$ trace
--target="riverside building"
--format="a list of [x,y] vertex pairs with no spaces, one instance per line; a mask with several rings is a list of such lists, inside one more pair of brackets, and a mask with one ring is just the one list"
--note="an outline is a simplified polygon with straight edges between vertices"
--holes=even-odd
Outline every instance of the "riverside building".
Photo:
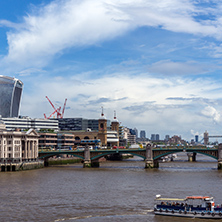
[[59,129],[58,124],[58,120],[56,119],[50,119],[34,118],[34,119],[27,117],[20,117],[18,118],[2,118],[2,120],[6,126],[6,129],[9,130],[13,130],[17,129],[26,130],[32,128],[37,130],[46,129],[51,129],[55,131],[58,131]]
[[[100,141],[99,147],[100,146],[104,148],[115,146],[119,146],[120,144],[120,139],[122,132],[122,128],[120,127],[115,113],[114,119],[111,121],[106,119],[103,113],[103,111],[99,119],[88,119],[90,120],[79,118],[68,118],[59,120],[60,132],[61,133],[68,134],[72,133],[74,136],[74,146],[82,145],[81,144],[81,140],[96,140]],[[67,138],[67,140],[71,141],[71,143],[66,145],[71,145],[73,139],[71,138]],[[57,141],[58,147],[59,145],[59,138]],[[43,140],[41,143],[42,144],[46,145]],[[84,126],[83,128],[83,124],[84,122]],[[85,120],[87,121],[82,121]]]
[[[94,131],[98,131],[99,129],[99,120],[97,119],[93,119],[75,118],[61,118],[63,119],[58,119],[59,123],[59,126],[60,130],[67,131],[78,131],[85,130]],[[111,122],[110,124],[110,120],[107,120],[107,127],[110,128]]]
[[5,125],[1,120],[0,122],[0,171],[14,171],[22,169],[30,169],[39,167],[43,163],[38,162],[38,139],[39,135],[38,134],[34,129],[30,129],[26,132],[16,131],[7,131]]
[[1,97],[0,104],[0,115],[5,118],[6,117],[18,117],[19,114],[20,102],[21,97],[22,93],[23,85],[22,81],[18,80],[18,79],[0,75],[0,99]]

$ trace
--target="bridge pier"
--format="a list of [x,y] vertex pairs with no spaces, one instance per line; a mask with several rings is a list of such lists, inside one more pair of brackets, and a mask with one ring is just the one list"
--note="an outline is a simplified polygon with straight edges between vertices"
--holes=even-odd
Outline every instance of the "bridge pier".
[[95,167],[95,168],[100,166],[100,162],[98,161],[92,161],[91,163],[91,167]]
[[150,169],[155,168],[159,168],[159,164],[158,160],[145,160],[145,168]]
[[218,170],[222,170],[222,145],[221,142],[218,146]]
[[84,158],[83,167],[86,168],[90,168],[92,166],[90,156],[90,152],[89,147],[87,144],[84,151]]
[[145,164],[145,168],[151,169],[154,168],[158,168],[159,166],[158,162],[157,160],[153,160],[153,149],[152,151],[153,146],[151,144],[147,144],[146,149],[146,155]]
[[83,165],[84,168],[90,168],[91,166],[91,160],[84,160]]
[[44,167],[48,167],[49,166],[49,162],[48,158],[44,158]]
[[145,160],[145,168],[154,168],[154,161],[152,160]]
[[188,158],[188,162],[195,162],[196,160],[196,154],[197,156],[196,152],[192,152],[194,153],[187,153]]

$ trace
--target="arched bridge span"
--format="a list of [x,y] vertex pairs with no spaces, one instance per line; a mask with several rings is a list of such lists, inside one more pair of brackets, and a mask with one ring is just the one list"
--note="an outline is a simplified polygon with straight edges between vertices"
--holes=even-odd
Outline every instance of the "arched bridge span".
[[205,155],[214,159],[218,160],[218,148],[197,147],[172,147],[170,148],[161,148],[153,149],[153,158],[154,160],[158,160],[162,157],[181,152],[192,153],[197,153]]
[[105,156],[117,153],[121,154],[125,153],[135,155],[144,159],[146,168],[151,168],[158,167],[158,160],[162,157],[179,152],[198,153],[205,155],[218,160],[218,168],[222,170],[222,144],[219,144],[219,146],[210,148],[205,146],[189,146],[185,147],[183,146],[177,147],[179,146],[165,147],[153,147],[152,144],[148,144],[145,149],[118,149],[90,150],[88,146],[86,146],[85,150],[70,150],[62,151],[64,150],[51,151],[47,151],[39,150],[39,158],[47,161],[48,158],[54,156],[63,154],[72,155],[79,158],[83,159],[83,167],[91,167],[93,162],[98,162],[98,159]]

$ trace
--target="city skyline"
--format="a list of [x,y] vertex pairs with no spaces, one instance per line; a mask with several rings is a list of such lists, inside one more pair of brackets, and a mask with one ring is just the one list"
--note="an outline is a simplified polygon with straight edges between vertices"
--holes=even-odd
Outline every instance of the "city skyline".
[[33,0],[11,0],[0,2],[1,15],[0,20],[0,65],[1,75],[19,78],[24,84],[20,114],[34,118],[43,118],[44,112],[48,116],[53,111],[45,96],[49,97],[52,102],[58,106],[62,106],[66,97],[68,99],[64,117],[99,118],[103,105],[105,115],[108,119],[112,119],[114,109],[117,113],[117,118],[122,125],[140,130],[145,130],[147,135],[155,132],[161,135],[180,135],[188,141],[198,134],[200,138],[206,129],[210,135],[222,135],[222,127],[221,68],[222,46],[221,41],[222,31],[221,27],[222,21],[221,3],[217,1],[172,0],[146,1],[125,0],[119,1],[99,0],[93,1],[85,0],[81,1],[71,0],[42,0],[37,3]]

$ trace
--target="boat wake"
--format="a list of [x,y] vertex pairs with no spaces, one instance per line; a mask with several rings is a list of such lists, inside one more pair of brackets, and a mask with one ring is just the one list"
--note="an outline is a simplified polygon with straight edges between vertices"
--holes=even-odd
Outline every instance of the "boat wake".
[[79,220],[86,219],[90,219],[95,218],[93,219],[99,218],[97,219],[101,218],[100,219],[104,218],[104,221],[107,217],[107,219],[110,218],[127,217],[137,216],[141,216],[146,215],[153,212],[153,210],[151,209],[147,210],[146,210],[139,212],[130,213],[124,214],[114,214],[116,215],[110,214],[93,215],[79,216],[78,216],[70,218],[63,218],[55,220],[54,222],[66,221]]

